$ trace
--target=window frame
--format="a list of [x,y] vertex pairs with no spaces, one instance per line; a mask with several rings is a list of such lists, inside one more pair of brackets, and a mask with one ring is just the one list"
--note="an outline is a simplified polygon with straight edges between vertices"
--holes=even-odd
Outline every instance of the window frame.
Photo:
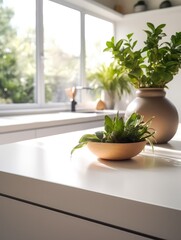
[[[36,24],[35,28],[36,36],[36,60],[35,58],[36,63],[35,86],[36,84],[35,93],[35,103],[23,103],[15,104],[17,103],[9,104],[0,104],[0,116],[9,115],[24,114],[28,114],[45,112],[70,111],[70,102],[64,103],[46,103],[45,100],[44,68],[43,66],[44,58],[44,51],[43,46],[44,42],[43,31],[43,0],[35,0],[36,2],[35,7],[36,5]],[[62,5],[76,10],[80,12],[80,27],[81,31],[80,32],[81,36],[80,41],[81,46],[80,55],[80,79],[81,85],[85,85],[85,62],[86,58],[85,53],[85,15],[88,14],[95,17],[111,22],[113,25],[113,31],[115,36],[115,28],[116,22],[121,18],[111,11],[107,9],[103,9],[103,14],[100,14],[100,10],[103,6],[95,3],[91,3],[91,7],[87,1],[88,6],[86,7],[82,0],[79,0],[75,2],[72,0],[48,0]],[[79,106],[76,108],[85,108],[87,107],[85,103],[79,103]],[[108,14],[105,17],[105,12]]]

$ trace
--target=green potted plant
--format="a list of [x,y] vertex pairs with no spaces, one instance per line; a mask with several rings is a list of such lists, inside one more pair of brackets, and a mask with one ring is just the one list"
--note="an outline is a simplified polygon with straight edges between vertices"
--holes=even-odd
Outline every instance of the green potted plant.
[[90,72],[88,75],[88,80],[90,83],[91,87],[92,87],[96,90],[100,90],[100,89],[104,91],[104,93],[108,95],[107,98],[103,99],[103,100],[107,101],[107,108],[112,109],[114,109],[115,104],[116,100],[121,100],[122,95],[125,94],[130,94],[131,92],[131,86],[127,78],[127,74],[125,76],[116,60],[107,65],[105,64],[101,64],[94,72]]
[[148,21],[147,25],[148,29],[144,30],[147,36],[142,48],[136,50],[137,40],[133,40],[133,33],[128,34],[125,38],[115,42],[114,37],[106,43],[107,46],[104,51],[111,51],[114,57],[118,62],[122,71],[124,71],[130,82],[138,91],[136,92],[137,96],[130,105],[126,108],[126,115],[130,115],[134,111],[138,112],[148,118],[154,115],[153,127],[156,131],[156,138],[158,143],[164,143],[169,141],[174,135],[178,126],[178,113],[174,105],[169,100],[165,98],[165,93],[164,89],[169,87],[166,85],[171,81],[178,72],[181,67],[181,32],[177,32],[171,36],[169,41],[162,41],[166,34],[163,30],[166,24],[161,24],[156,27]]
[[104,130],[95,132],[94,134],[86,134],[81,137],[78,144],[72,149],[71,154],[77,149],[81,148],[86,145],[87,145],[90,150],[97,156],[104,159],[114,160],[129,159],[135,156],[142,151],[144,147],[147,142],[153,146],[152,141],[153,143],[154,137],[154,130],[150,127],[151,119],[145,122],[143,121],[144,117],[137,113],[133,113],[128,119],[123,119],[125,118],[119,116],[119,111],[114,118],[110,118],[107,114],[105,117],[104,124]]

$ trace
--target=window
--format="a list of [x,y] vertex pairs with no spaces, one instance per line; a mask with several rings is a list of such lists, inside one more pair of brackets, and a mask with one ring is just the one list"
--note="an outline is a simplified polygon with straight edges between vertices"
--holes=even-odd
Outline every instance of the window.
[[[35,53],[36,49],[35,44],[35,1],[11,0],[0,0],[0,102],[1,104],[6,103],[6,104],[17,103],[33,103],[35,100],[35,91],[34,87],[35,83]],[[21,9],[28,9],[28,11],[24,11]]]
[[[75,86],[87,86],[86,77],[87,72],[91,71],[101,63],[107,61],[107,54],[102,52],[105,47],[105,43],[113,34],[113,23],[94,16],[84,12],[77,6],[67,6],[64,1],[40,0],[0,0],[0,108],[7,108],[48,107],[56,105],[64,106],[69,100],[65,89]],[[80,101],[84,101],[83,91],[78,91],[78,97]]]
[[[86,79],[90,72],[95,72],[95,71],[101,64],[110,62],[111,58],[110,54],[107,52],[103,52],[103,50],[106,46],[106,41],[110,39],[113,34],[113,27],[112,23],[109,22],[91,15],[86,14],[85,17],[85,42],[86,46],[85,50],[86,54],[85,56],[86,62],[85,68],[86,74]],[[91,98],[91,100],[94,100],[101,95],[101,90],[99,89],[100,90],[98,96],[97,95],[95,91],[89,91],[89,94]]]
[[96,66],[97,67],[104,62],[106,62],[110,61],[110,56],[107,52],[103,52],[103,50],[106,46],[106,41],[110,39],[110,35],[112,38],[113,34],[113,27],[112,23],[109,22],[99,18],[86,14],[85,17],[85,27],[86,57],[86,71],[90,71],[95,70]]
[[76,86],[80,79],[80,16],[80,12],[76,10],[61,5],[54,2],[48,1],[44,1],[44,10],[43,14],[44,24],[44,54],[45,58],[44,63],[44,74],[46,94],[46,102],[67,102],[67,97],[65,91],[65,89],[72,86]]

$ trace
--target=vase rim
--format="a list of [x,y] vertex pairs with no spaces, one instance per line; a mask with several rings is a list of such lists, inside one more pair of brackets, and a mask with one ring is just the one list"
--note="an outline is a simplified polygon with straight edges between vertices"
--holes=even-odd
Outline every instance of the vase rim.
[[144,90],[148,91],[157,90],[161,91],[165,89],[160,87],[161,88],[155,88],[149,87],[151,88],[147,87],[148,88],[144,87],[146,88],[139,88],[136,90]]
[[136,94],[137,96],[142,97],[164,97],[166,94],[166,90],[165,92],[164,88],[139,88],[138,90],[137,88]]

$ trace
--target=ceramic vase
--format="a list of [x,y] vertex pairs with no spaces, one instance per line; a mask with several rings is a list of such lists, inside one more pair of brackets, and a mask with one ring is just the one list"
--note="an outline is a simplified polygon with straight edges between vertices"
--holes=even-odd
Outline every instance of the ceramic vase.
[[114,109],[115,105],[115,99],[116,101],[115,97],[116,98],[114,94],[112,94],[109,92],[105,90],[104,90],[102,91],[101,92],[101,100],[104,101],[105,105],[106,105],[106,109],[112,109],[110,110]]
[[155,135],[156,141],[156,143],[167,143],[175,134],[177,130],[179,121],[178,113],[176,107],[165,97],[166,93],[162,88],[142,88],[136,91],[136,97],[128,106],[126,110],[125,115],[126,117],[130,116],[133,112],[136,112],[144,116],[145,121],[153,117],[155,118],[152,120],[151,127],[156,131]]
[[163,1],[160,5],[159,8],[164,8],[171,7],[172,6],[171,2],[166,0],[167,1]]
[[145,2],[143,1],[138,1],[134,6],[134,12],[139,12],[146,11],[147,10],[147,6]]

